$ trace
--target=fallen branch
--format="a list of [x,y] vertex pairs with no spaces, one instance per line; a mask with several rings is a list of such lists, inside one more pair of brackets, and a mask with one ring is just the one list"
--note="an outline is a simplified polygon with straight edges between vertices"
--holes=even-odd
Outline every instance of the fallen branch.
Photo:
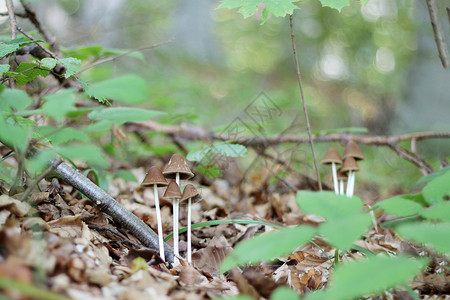
[[[229,135],[217,133],[209,131],[202,127],[187,124],[183,124],[175,126],[159,124],[153,121],[147,121],[136,124],[132,124],[128,125],[131,131],[135,131],[137,126],[152,130],[161,132],[169,136],[174,136],[181,140],[198,140],[211,141],[215,140],[236,142],[252,148],[260,148],[261,146],[274,145],[289,143],[301,144],[302,143],[309,143],[309,136],[290,135],[261,137],[257,136],[243,138],[239,140],[231,139]],[[417,133],[404,134],[395,136],[360,136],[347,133],[341,133],[322,135],[313,135],[312,140],[316,142],[340,142],[344,145],[351,140],[363,144],[389,147],[398,154],[420,168],[425,175],[433,172],[432,167],[416,154],[406,150],[397,145],[399,142],[409,140],[416,142],[420,140],[442,138],[450,138],[450,132],[419,132]]]
[[[147,225],[135,215],[125,208],[123,206],[85,176],[81,174],[78,170],[71,167],[57,159],[53,159],[50,164],[57,176],[72,186],[94,202],[105,213],[112,217],[113,220],[124,228],[130,231],[144,246],[152,249],[159,253],[158,235]],[[166,261],[173,262],[174,256],[172,247],[165,243],[164,245]],[[33,147],[32,146],[30,151],[28,151],[28,155],[32,156],[37,154],[39,150]],[[14,149],[13,147],[0,141],[2,143],[10,149]]]
[[427,5],[433,30],[435,42],[437,47],[440,59],[443,67],[447,69],[450,65],[449,56],[447,46],[443,32],[442,27],[439,21],[438,16],[435,0],[426,0]]

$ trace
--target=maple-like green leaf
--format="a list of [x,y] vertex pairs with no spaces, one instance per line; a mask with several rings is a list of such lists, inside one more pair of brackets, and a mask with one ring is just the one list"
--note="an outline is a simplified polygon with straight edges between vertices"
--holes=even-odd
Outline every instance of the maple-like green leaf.
[[267,18],[269,13],[270,13],[276,17],[283,17],[288,14],[292,14],[294,10],[299,8],[292,3],[298,1],[294,0],[244,0],[224,0],[218,7],[218,9],[224,8],[231,9],[239,8],[238,12],[242,14],[245,19],[253,15],[257,12],[259,5],[263,5],[265,6],[263,14],[264,22]]

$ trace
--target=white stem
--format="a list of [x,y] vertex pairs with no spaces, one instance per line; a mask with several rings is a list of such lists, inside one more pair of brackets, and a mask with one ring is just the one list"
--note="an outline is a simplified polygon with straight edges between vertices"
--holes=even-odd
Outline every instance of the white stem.
[[156,184],[155,183],[153,187],[154,189],[155,206],[156,210],[157,218],[158,236],[158,240],[159,246],[160,256],[163,261],[165,261],[164,247],[163,238],[163,233],[161,217],[160,206],[159,201],[159,197]]
[[339,181],[340,185],[340,195],[344,195],[344,180],[341,180]]
[[180,173],[176,173],[176,182],[179,187],[180,187]]
[[178,241],[179,243],[178,230],[178,219],[179,203],[179,199],[174,199],[173,202],[173,228],[174,248],[174,261],[176,265],[178,261],[178,260],[176,256],[179,256]]
[[336,165],[333,161],[332,163],[332,173],[333,177],[334,189],[336,194],[339,194],[339,189],[337,175]]
[[192,259],[191,239],[191,198],[189,198],[188,201],[188,207],[187,226],[187,257],[188,263],[191,263]]
[[351,181],[352,173],[354,173],[350,170],[348,176],[348,180],[347,185],[346,196],[348,197],[352,197],[350,196],[351,188]]
[[352,197],[354,193],[354,189],[355,183],[356,172],[353,172],[351,182],[352,180],[351,187],[351,192],[350,197]]

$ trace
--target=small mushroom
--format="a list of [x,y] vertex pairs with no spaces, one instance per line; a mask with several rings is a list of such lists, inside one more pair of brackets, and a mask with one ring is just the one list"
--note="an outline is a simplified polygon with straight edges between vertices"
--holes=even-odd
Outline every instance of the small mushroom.
[[179,203],[181,196],[182,196],[181,191],[178,185],[175,181],[171,181],[168,185],[164,194],[164,198],[173,200],[173,206],[174,210],[173,215],[173,227],[174,249],[174,262],[178,264],[178,260],[177,256],[179,256],[178,241],[179,243],[178,230],[178,209]]
[[179,187],[180,185],[180,179],[184,179],[183,180],[192,178],[194,175],[190,170],[184,158],[179,154],[174,154],[169,161],[165,167],[163,171],[163,175],[167,178],[171,179],[175,179],[176,182]]
[[342,173],[342,168],[339,168],[337,171],[337,177],[339,184],[339,193],[340,195],[344,195],[344,182],[348,180],[348,176],[343,172]]
[[[347,145],[343,156],[344,160],[350,157],[354,158],[356,160],[354,161],[363,160],[366,159],[357,145],[353,140],[350,140],[350,141]],[[352,177],[349,176],[348,183],[348,187],[349,185],[351,189],[350,192],[350,197],[353,195],[355,183],[355,172],[352,172]],[[348,192],[348,188],[347,186],[347,190]]]
[[335,148],[329,148],[328,152],[327,153],[321,163],[324,164],[331,164],[332,166],[332,174],[333,178],[334,188],[336,194],[339,194],[339,190],[338,181],[337,177],[336,164],[342,164],[342,160],[338,152]]
[[158,191],[157,190],[158,187],[167,186],[168,184],[161,171],[158,167],[154,166],[150,168],[140,186],[153,186],[155,202],[156,213],[157,215],[158,237],[160,256],[163,261],[165,261],[163,233],[160,208]]
[[355,159],[352,157],[347,157],[344,161],[342,168],[342,172],[348,172],[348,178],[347,189],[346,193],[347,197],[352,197],[353,195],[353,187],[355,179],[355,172],[360,170],[357,164]]
[[192,202],[197,202],[201,200],[201,198],[198,190],[191,184],[187,184],[184,190],[180,201],[182,202],[183,201],[188,200],[188,205],[187,236],[187,259],[188,263],[192,263],[191,236],[191,206]]

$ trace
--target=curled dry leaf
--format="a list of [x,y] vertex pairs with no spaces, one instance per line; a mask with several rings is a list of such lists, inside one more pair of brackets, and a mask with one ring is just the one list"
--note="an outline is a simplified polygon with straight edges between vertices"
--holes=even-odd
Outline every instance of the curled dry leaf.
[[0,211],[2,210],[6,210],[18,217],[23,217],[27,214],[30,209],[30,205],[25,202],[22,202],[14,198],[10,197],[7,195],[1,195],[0,198]]

